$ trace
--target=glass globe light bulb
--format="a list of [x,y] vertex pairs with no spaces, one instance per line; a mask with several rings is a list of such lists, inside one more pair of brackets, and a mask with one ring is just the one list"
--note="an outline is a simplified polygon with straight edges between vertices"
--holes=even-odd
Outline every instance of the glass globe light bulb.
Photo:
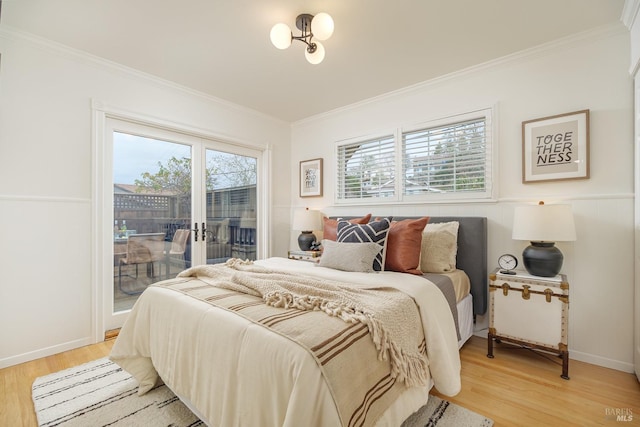
[[292,34],[289,26],[283,23],[278,23],[272,27],[270,34],[270,38],[272,43],[276,48],[281,49],[287,49],[291,45],[292,41]]
[[322,12],[314,16],[311,23],[311,31],[315,39],[324,41],[331,37],[333,33],[334,29],[334,22],[330,15],[326,13]]
[[322,44],[318,42],[314,42],[316,45],[316,50],[312,53],[309,52],[308,49],[305,49],[305,56],[308,62],[312,64],[316,65],[322,62],[325,56],[325,50]]

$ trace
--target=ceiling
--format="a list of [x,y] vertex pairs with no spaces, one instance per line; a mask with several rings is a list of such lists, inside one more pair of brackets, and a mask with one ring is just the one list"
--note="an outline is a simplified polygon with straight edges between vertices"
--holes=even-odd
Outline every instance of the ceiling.
[[[5,0],[0,2],[2,8],[0,24],[9,29],[33,34],[91,54],[261,112],[289,123],[402,88],[573,34],[620,22],[624,0],[236,0]],[[299,14],[324,12],[331,14],[335,23],[335,34],[325,42],[326,58],[320,65],[312,65],[305,60],[303,44],[295,41],[288,50],[278,50],[269,41],[269,31],[275,23],[284,22],[295,29],[295,18]]]

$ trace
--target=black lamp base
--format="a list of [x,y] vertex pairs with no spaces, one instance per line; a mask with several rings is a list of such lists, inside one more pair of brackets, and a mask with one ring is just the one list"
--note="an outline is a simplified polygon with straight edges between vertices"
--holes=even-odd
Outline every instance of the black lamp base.
[[312,247],[312,245],[316,240],[316,238],[312,231],[302,231],[298,238],[298,243],[301,250],[306,251],[310,251]]
[[563,262],[563,256],[560,250],[556,247],[554,242],[531,242],[531,245],[524,249],[523,254],[523,262],[526,269],[531,275],[543,277],[554,277],[560,272]]

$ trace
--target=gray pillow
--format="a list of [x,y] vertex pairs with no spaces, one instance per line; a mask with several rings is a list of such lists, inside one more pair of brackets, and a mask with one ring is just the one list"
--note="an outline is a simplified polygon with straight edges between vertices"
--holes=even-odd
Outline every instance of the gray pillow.
[[373,261],[383,248],[379,244],[374,242],[356,243],[341,243],[325,239],[322,242],[323,248],[323,252],[319,262],[320,266],[346,271],[355,272],[374,272],[373,265]]

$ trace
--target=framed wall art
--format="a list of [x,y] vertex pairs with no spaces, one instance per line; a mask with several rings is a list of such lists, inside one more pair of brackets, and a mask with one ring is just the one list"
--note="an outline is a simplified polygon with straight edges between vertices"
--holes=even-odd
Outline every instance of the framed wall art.
[[522,123],[522,179],[523,183],[572,179],[584,179],[589,178],[589,109],[526,121]]
[[300,162],[300,197],[307,197],[322,196],[323,162],[321,158],[319,158]]

